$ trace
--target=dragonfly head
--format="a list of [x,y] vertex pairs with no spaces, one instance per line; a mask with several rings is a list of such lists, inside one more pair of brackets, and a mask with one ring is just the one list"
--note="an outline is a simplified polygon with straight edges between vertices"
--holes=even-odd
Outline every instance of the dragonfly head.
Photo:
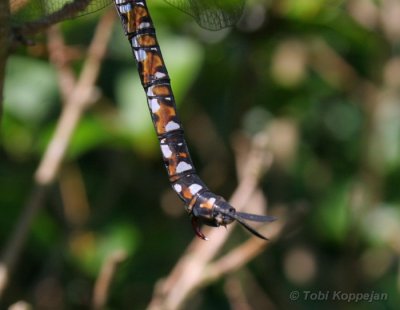
[[251,233],[261,239],[268,240],[267,238],[262,235],[244,221],[246,220],[260,222],[270,222],[276,220],[276,218],[272,216],[266,216],[247,213],[239,212],[221,197],[209,192],[198,196],[195,204],[192,209],[192,224],[195,231],[196,235],[205,240],[207,240],[204,234],[200,231],[199,224],[202,223],[206,225],[214,227],[225,226],[235,221],[236,221]]

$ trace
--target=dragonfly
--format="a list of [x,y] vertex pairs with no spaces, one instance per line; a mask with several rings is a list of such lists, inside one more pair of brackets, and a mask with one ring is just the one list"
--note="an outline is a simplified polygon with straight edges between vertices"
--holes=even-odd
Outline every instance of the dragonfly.
[[[251,233],[264,240],[269,240],[246,222],[271,222],[277,219],[273,216],[253,214],[238,211],[221,196],[214,194],[200,178],[194,167],[184,135],[182,123],[179,118],[168,72],[157,39],[155,27],[145,0],[113,0],[115,6],[133,53],[142,85],[146,95],[148,106],[152,120],[159,142],[164,165],[172,188],[184,203],[186,210],[191,218],[192,225],[196,235],[203,240],[208,240],[200,229],[200,223],[213,227],[226,226],[236,221]],[[236,22],[242,13],[244,0],[164,0],[167,2],[194,17],[197,22],[204,28],[214,30],[225,28]],[[110,0],[78,0],[62,1],[56,0],[50,1],[33,0],[24,2],[33,4],[32,9],[36,9],[35,13],[27,11],[32,20],[27,23],[34,23],[33,17],[41,16],[42,24],[54,23],[64,19],[84,15],[104,7],[109,4]],[[25,0],[11,0],[11,4],[15,5]]]

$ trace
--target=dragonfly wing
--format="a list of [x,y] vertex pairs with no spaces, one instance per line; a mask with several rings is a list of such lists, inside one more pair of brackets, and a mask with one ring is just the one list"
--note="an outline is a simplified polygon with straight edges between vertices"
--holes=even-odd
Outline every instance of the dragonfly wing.
[[201,27],[213,31],[232,26],[239,20],[242,14],[245,0],[164,0],[168,3],[186,13],[192,16]]
[[257,222],[271,222],[276,220],[278,219],[274,216],[260,215],[247,213],[241,212],[236,212],[236,215],[243,219],[244,219]]
[[100,10],[112,2],[112,0],[37,0],[10,0],[10,5],[12,16],[12,20],[14,24],[18,24],[35,21],[40,19],[51,18],[55,19],[50,23],[57,23],[63,20],[85,15]]
[[[12,19],[14,25],[35,21],[41,19],[49,18],[48,24],[58,23],[63,20],[81,16],[94,12],[103,8],[112,2],[112,0],[18,0],[10,0],[10,5],[13,18]],[[219,30],[234,25],[239,19],[243,11],[245,0],[164,0],[169,4],[192,16],[201,27],[211,30]]]

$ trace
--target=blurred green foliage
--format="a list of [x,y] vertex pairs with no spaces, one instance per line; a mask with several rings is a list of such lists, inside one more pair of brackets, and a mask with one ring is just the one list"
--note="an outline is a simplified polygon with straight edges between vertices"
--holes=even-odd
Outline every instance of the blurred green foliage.
[[[197,27],[189,16],[158,0],[149,3],[193,157],[200,174],[213,190],[228,197],[237,184],[234,162],[230,142],[237,132],[249,136],[266,127],[270,129],[271,149],[275,155],[274,164],[261,183],[270,209],[285,208],[290,218],[302,210],[305,214],[295,229],[290,229],[249,265],[247,271],[237,272],[246,286],[260,288],[257,292],[248,292],[251,304],[260,305],[265,298],[278,308],[297,308],[396,309],[400,303],[399,255],[400,251],[400,54],[399,2],[388,0],[377,1],[367,0],[294,1],[249,0],[243,17],[237,27],[213,33]],[[23,298],[40,308],[63,304],[66,309],[88,308],[93,284],[107,255],[116,249],[122,248],[128,253],[128,259],[119,270],[110,295],[110,309],[142,309],[148,304],[156,281],[168,273],[193,236],[189,221],[178,198],[171,198],[171,191],[161,159],[156,138],[129,46],[117,22],[98,82],[99,98],[83,117],[72,139],[64,167],[46,199],[46,206],[37,218],[15,275],[7,292],[6,304]],[[57,74],[43,49],[44,38],[40,37],[36,47],[19,48],[8,60],[1,132],[0,167],[0,240],[3,249],[33,185],[33,175],[56,125],[63,105],[57,84]],[[294,302],[289,297],[292,290],[388,293],[388,300],[354,303],[300,299]],[[90,40],[100,12],[62,23],[61,28],[68,44],[82,53]],[[229,309],[223,289],[223,282],[219,281],[192,298],[192,309]],[[245,233],[238,230],[230,242],[237,243],[244,238]],[[81,58],[74,62],[74,70],[79,74],[82,64]],[[66,216],[69,208],[77,208],[77,216]],[[215,171],[209,164],[216,161],[221,170]]]

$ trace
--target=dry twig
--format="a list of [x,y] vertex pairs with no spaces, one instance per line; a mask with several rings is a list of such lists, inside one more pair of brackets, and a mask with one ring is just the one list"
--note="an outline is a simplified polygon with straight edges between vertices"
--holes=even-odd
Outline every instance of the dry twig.
[[62,98],[64,103],[68,101],[68,97],[74,90],[76,83],[76,78],[72,68],[70,64],[71,57],[69,57],[68,48],[65,44],[64,39],[57,24],[54,26],[49,28],[47,32],[48,44],[49,58],[51,62],[55,68],[57,73],[58,83]]
[[251,310],[252,308],[249,303],[246,297],[246,295],[240,282],[235,276],[229,276],[226,281],[224,286],[224,290],[225,294],[228,298],[230,304],[230,308],[233,310]]
[[73,91],[65,104],[54,134],[50,142],[35,174],[35,187],[28,201],[3,253],[0,263],[0,296],[2,295],[7,284],[13,268],[19,256],[28,233],[34,218],[42,206],[47,187],[52,184],[55,180],[61,164],[65,156],[68,144],[77,125],[84,112],[93,101],[92,96],[95,82],[98,75],[102,59],[105,53],[108,40],[110,36],[115,15],[113,11],[104,15],[99,23],[92,41],[89,50],[81,75]]
[[116,250],[109,255],[106,259],[103,265],[98,278],[95,285],[93,297],[93,309],[97,310],[104,309],[106,304],[110,286],[117,269],[118,265],[126,259],[127,253],[123,250]]
[[91,1],[92,0],[75,0],[66,4],[58,10],[47,15],[37,20],[27,22],[16,29],[19,35],[24,36],[34,35],[35,34],[42,31],[59,22],[75,16],[80,12],[82,12],[87,8]]
[[[214,281],[230,273],[235,271],[240,268],[246,264],[252,259],[261,253],[269,244],[262,240],[254,236],[245,242],[229,252],[225,255],[217,260],[213,262],[209,263],[202,276],[199,280],[199,282],[204,283],[209,283]],[[274,240],[279,234],[282,228],[285,220],[279,217],[279,222],[272,225],[273,229],[272,234],[269,230],[269,237]]]
[[[210,281],[216,279],[221,276],[226,272],[238,268],[259,253],[266,245],[259,240],[251,239],[228,254],[225,258],[237,257],[238,253],[243,253],[243,249],[247,250],[251,249],[251,254],[243,258],[237,259],[222,272],[217,269],[221,261],[210,265],[210,262],[216,255],[223,245],[231,230],[225,231],[214,229],[204,229],[205,234],[210,238],[211,242],[205,242],[197,238],[191,243],[186,252],[178,262],[168,277],[156,286],[153,298],[148,308],[149,310],[168,309],[179,309],[191,294],[197,289],[203,286]],[[272,162],[272,157],[270,153],[267,149],[268,141],[266,132],[262,132],[253,139],[252,144],[243,173],[238,174],[243,176],[229,203],[237,207],[237,209],[249,211],[250,207],[248,203],[250,199],[255,193],[260,178]]]

